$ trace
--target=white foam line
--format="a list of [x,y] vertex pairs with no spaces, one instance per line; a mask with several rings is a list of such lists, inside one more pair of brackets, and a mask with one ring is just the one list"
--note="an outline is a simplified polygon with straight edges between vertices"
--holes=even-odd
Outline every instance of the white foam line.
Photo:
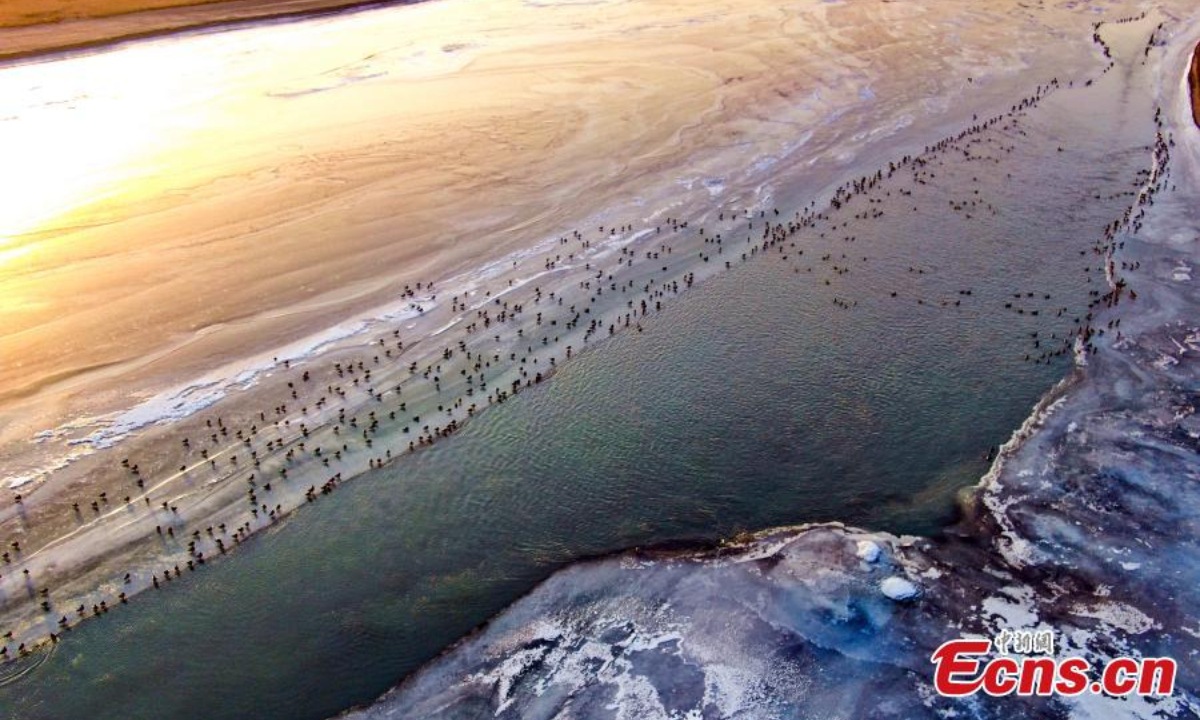
[[[381,322],[395,323],[418,318],[438,305],[431,296],[421,298],[405,297],[370,310],[357,317],[262,354],[224,365],[193,380],[157,393],[128,409],[97,417],[77,418],[34,436],[36,441],[61,440],[74,449],[68,454],[34,471],[7,479],[9,488],[20,487],[42,479],[77,459],[98,450],[110,448],[140,430],[150,426],[183,420],[220,402],[232,392],[248,389],[279,366],[281,361],[302,362],[351,339],[365,334]],[[527,259],[550,252],[564,236],[554,235],[436,284],[452,292],[472,296],[487,281],[503,275]],[[598,260],[652,235],[655,230],[648,228],[632,233],[615,235],[591,246],[578,256],[587,260]],[[545,275],[579,269],[579,263],[560,263],[554,267],[514,281],[471,307],[475,310]],[[437,337],[462,321],[461,314],[426,337]],[[649,214],[648,221],[668,213],[673,205],[669,205]],[[403,326],[410,330],[418,325],[413,322]]]

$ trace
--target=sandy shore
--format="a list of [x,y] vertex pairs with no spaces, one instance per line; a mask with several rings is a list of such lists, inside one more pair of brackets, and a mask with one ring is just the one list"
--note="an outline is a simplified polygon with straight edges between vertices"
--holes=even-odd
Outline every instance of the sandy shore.
[[[93,174],[80,175],[76,210],[10,234],[0,249],[0,288],[5,296],[0,339],[0,462],[15,500],[0,507],[0,537],[12,549],[3,577],[4,624],[31,642],[55,630],[58,617],[145,589],[167,569],[223,551],[306,501],[307,490],[363,472],[417,435],[432,442],[471,414],[464,374],[441,386],[438,363],[494,294],[512,292],[513,303],[535,305],[531,281],[549,272],[541,287],[579,291],[595,268],[623,266],[625,245],[649,253],[654,231],[670,219],[695,220],[778,202],[789,212],[828,198],[830,189],[970,122],[976,111],[1002,109],[1050,78],[1095,65],[1086,16],[1069,9],[1013,10],[1004,24],[976,5],[671,3],[564,6],[457,0],[242,31],[142,43],[99,54],[0,69],[7,89],[53,86],[84,110],[109,92],[147,119],[133,128],[109,124],[104,136],[81,135],[78,151],[117,186],[92,187]],[[524,352],[510,326],[504,338],[469,351],[497,355],[487,401],[511,381],[549,375],[562,346]],[[404,382],[413,428],[387,426],[371,448],[375,394],[393,410]],[[40,182],[42,122],[30,121],[29,174],[13,193]],[[150,156],[88,157],[93,146],[142,152],[149,137],[162,142]],[[677,283],[700,262],[692,244],[666,276]],[[349,425],[358,444],[327,466],[339,429]],[[954,27],[955,47],[933,47],[924,39],[931,27]],[[56,95],[17,109],[17,118],[59,111]],[[542,362],[538,369],[501,365],[500,348]],[[71,85],[82,70],[99,85]],[[263,481],[287,469],[290,483]],[[53,611],[40,610],[42,588]]]

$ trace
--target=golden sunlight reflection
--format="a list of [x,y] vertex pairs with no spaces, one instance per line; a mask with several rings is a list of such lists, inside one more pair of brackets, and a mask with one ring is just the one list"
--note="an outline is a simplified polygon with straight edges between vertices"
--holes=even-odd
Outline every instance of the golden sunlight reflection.
[[[0,263],[10,262],[30,252],[28,244],[40,233],[70,223],[71,212],[128,190],[138,183],[152,185],[161,180],[151,167],[155,154],[176,141],[202,118],[180,116],[171,110],[180,106],[187,89],[179,80],[202,70],[215,72],[220,69],[212,57],[162,45],[156,52],[115,52],[53,61],[29,63],[0,70],[0,156],[5,159],[0,184]],[[201,111],[202,105],[192,105],[191,112]]]
[[[42,242],[71,230],[117,220],[138,201],[163,199],[219,177],[247,169],[238,161],[272,151],[311,130],[335,126],[346,105],[311,95],[369,80],[385,79],[395,71],[396,52],[414,53],[399,24],[372,25],[370,17],[339,18],[340,32],[326,34],[326,23],[316,22],[189,36],[120,46],[97,54],[61,57],[0,68],[0,267],[37,251]],[[442,61],[422,70],[439,74],[463,59],[423,47],[405,60]],[[289,101],[305,109],[293,112],[281,109]],[[409,73],[420,74],[423,62],[412,62]],[[369,104],[357,107],[360,114],[373,112]]]

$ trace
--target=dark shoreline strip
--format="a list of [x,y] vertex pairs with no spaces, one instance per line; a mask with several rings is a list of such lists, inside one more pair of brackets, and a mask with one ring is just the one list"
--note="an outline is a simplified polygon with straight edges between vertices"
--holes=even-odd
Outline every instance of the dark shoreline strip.
[[[185,21],[179,24],[166,24],[157,28],[115,35],[99,36],[93,39],[7,52],[0,48],[0,68],[7,64],[34,59],[41,59],[82,54],[134,42],[164,37],[234,29],[253,26],[322,18],[395,6],[418,4],[429,0],[347,0],[335,4],[288,11],[255,13],[247,10],[244,14],[207,20]],[[111,19],[117,15],[74,21],[79,23]],[[168,12],[179,8],[168,8],[161,10],[141,11],[148,13]],[[21,28],[0,28],[0,39],[4,30],[29,29],[33,25]],[[214,10],[220,11],[220,5],[214,5]]]
[[1196,126],[1200,129],[1200,43],[1197,43],[1192,56],[1192,60],[1188,76],[1188,82],[1190,90],[1191,104],[1193,120]]

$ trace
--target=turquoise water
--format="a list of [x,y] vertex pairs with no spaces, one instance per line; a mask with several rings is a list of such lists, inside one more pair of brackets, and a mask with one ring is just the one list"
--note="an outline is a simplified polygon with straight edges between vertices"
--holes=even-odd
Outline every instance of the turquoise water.
[[1007,439],[1038,398],[1067,371],[1067,354],[1043,364],[1026,362],[1068,331],[1102,281],[1089,247],[1130,201],[1124,195],[1145,163],[1143,125],[1102,119],[1105,99],[1063,92],[1016,128],[988,130],[973,159],[947,152],[919,183],[903,172],[842,210],[834,221],[847,226],[804,231],[795,248],[775,249],[704,282],[642,323],[645,331],[620,334],[564,365],[553,380],[489,410],[448,441],[347,484],[203,572],[76,629],[52,652],[11,668],[0,695],[6,718],[139,718],[323,718],[373,698],[560,566],[577,558],[650,543],[717,539],[744,530],[832,519],[895,532],[932,533],[953,519],[955,492],[986,470],[988,450]]

